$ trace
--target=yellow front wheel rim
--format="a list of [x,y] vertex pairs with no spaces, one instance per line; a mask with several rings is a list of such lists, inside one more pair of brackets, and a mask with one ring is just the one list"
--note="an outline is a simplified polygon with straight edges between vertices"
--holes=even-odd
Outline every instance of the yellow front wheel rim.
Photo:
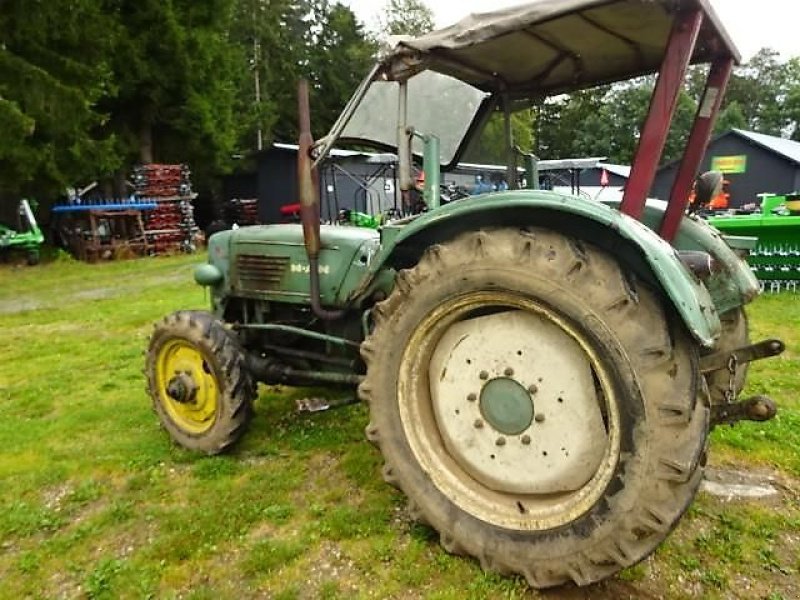
[[215,422],[219,404],[220,388],[216,377],[203,352],[190,342],[180,339],[175,339],[164,344],[158,352],[156,366],[156,383],[160,402],[173,422],[186,432],[192,434],[202,434],[209,430]]

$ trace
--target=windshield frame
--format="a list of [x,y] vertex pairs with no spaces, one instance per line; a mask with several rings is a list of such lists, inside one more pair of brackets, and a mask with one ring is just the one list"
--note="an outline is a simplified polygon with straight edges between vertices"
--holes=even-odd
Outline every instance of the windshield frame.
[[[499,104],[497,94],[477,88],[464,81],[433,69],[422,68],[407,72],[401,77],[388,76],[389,64],[378,62],[359,86],[328,134],[315,143],[315,167],[323,160],[333,146],[340,144],[364,146],[383,152],[401,153],[397,129],[394,125],[412,128],[415,132],[423,134],[435,133],[420,128],[410,119],[405,123],[398,104],[387,127],[392,130],[393,136],[386,136],[391,142],[369,138],[349,136],[345,135],[346,130],[367,96],[372,85],[376,83],[398,83],[398,97],[402,86],[423,73],[431,73],[454,80],[479,92],[484,96],[461,135],[449,161],[439,163],[442,169],[447,170],[455,166],[460,160],[473,138],[480,130]],[[410,154],[418,159],[422,159],[422,148],[415,144]]]

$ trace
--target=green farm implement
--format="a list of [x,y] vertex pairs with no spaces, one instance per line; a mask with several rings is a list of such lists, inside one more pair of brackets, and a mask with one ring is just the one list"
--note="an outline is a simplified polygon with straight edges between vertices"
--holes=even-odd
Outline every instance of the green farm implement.
[[781,195],[763,194],[760,211],[752,214],[724,214],[707,217],[707,221],[726,235],[755,238],[759,240],[749,253],[748,261],[765,290],[772,291],[797,290],[800,279],[800,195]]
[[45,239],[38,225],[28,201],[23,199],[19,205],[17,231],[0,223],[0,251],[7,250],[11,251],[15,250],[25,253],[29,265],[38,264],[40,256],[40,247]]
[[[210,290],[210,311],[177,311],[156,324],[144,365],[154,409],[172,438],[184,447],[211,454],[226,450],[240,437],[252,415],[257,383],[355,387],[371,414],[365,435],[384,455],[383,477],[408,497],[412,514],[437,531],[446,551],[476,557],[486,570],[520,574],[534,587],[594,583],[644,559],[668,536],[690,504],[702,479],[709,430],[715,423],[770,419],[777,409],[768,397],[740,398],[749,361],[781,353],[781,341],[749,342],[744,306],[759,293],[759,283],[740,254],[703,220],[686,216],[687,201],[738,53],[707,0],[544,0],[471,17],[449,28],[400,42],[372,68],[326,137],[312,140],[307,86],[299,85],[300,137],[298,163],[301,224],[244,227],[210,236],[208,262],[195,271],[195,280]],[[659,74],[624,196],[617,206],[539,189],[534,161],[521,157],[512,136],[511,113],[552,96],[650,74]],[[316,171],[336,143],[395,152],[405,214],[378,227],[320,226]],[[457,164],[493,114],[504,122],[508,189],[444,203],[440,196],[441,173]],[[707,84],[668,204],[646,200],[689,65],[709,64]],[[695,194],[702,205],[718,192],[713,177],[702,177]],[[422,213],[415,183],[420,168],[425,174]],[[519,178],[520,162],[526,162],[527,177]]]

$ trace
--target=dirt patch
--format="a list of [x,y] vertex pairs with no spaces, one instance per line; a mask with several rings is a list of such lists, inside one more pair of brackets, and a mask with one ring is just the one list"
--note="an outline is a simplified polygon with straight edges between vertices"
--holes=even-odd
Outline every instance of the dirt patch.
[[190,286],[192,277],[187,276],[187,269],[183,268],[176,272],[165,275],[148,277],[144,280],[138,277],[127,278],[114,287],[102,287],[83,289],[54,297],[42,298],[31,296],[20,296],[10,299],[0,301],[0,315],[9,315],[29,311],[51,308],[63,307],[72,303],[108,299],[126,295],[133,291],[137,291],[168,284],[185,282]]
[[354,487],[348,477],[341,471],[339,459],[329,453],[319,453],[309,458],[306,467],[306,480],[292,495],[292,503],[302,506],[309,494],[315,494],[328,499],[336,498],[339,502],[346,503],[352,506],[359,506],[363,500],[363,493],[358,487]]
[[108,298],[119,295],[120,291],[119,288],[103,287],[99,288],[96,288],[80,291],[70,295],[70,300],[99,300]]
[[306,576],[301,597],[308,598],[320,598],[323,587],[327,582],[335,582],[338,593],[346,597],[353,597],[362,591],[358,581],[362,581],[361,575],[353,560],[338,544],[331,542],[323,542],[317,551],[306,560]]
[[69,482],[68,483],[45,489],[42,494],[42,500],[45,507],[56,512],[60,511],[62,507],[62,502],[73,492],[74,488]]
[[664,598],[664,594],[659,592],[652,592],[647,590],[647,582],[632,583],[614,579],[584,588],[579,588],[571,585],[551,590],[540,591],[538,596],[551,600],[654,600]]
[[0,314],[13,314],[23,312],[36,310],[44,308],[44,304],[38,300],[30,298],[20,297],[8,300],[0,300]]

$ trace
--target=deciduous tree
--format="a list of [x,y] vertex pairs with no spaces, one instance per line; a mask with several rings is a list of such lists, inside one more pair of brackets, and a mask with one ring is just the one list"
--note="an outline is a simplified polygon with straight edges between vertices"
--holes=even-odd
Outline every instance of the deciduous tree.
[[432,10],[421,0],[389,0],[385,5],[383,18],[381,20],[381,29],[384,36],[399,35],[419,36],[434,30],[434,18]]

